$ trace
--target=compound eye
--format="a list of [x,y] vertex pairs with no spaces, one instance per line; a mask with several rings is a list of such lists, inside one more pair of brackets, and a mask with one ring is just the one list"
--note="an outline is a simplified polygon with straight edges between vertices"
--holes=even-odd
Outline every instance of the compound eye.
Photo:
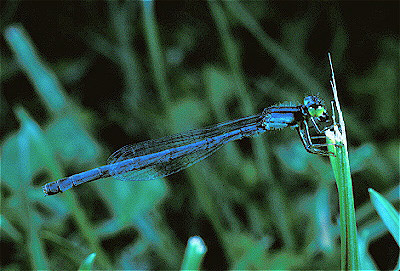
[[309,114],[313,117],[319,117],[323,115],[325,111],[325,108],[323,106],[319,105],[317,108],[309,107],[308,110]]

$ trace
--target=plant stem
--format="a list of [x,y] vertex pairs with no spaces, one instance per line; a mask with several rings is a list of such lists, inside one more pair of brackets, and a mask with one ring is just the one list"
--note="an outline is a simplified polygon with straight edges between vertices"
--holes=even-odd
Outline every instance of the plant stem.
[[340,214],[341,258],[341,270],[359,270],[359,260],[356,223],[352,182],[349,163],[345,126],[342,113],[339,102],[331,59],[329,53],[329,57],[332,74],[331,84],[334,95],[336,108],[339,119],[339,126],[334,118],[334,127],[333,131],[329,129],[326,133],[328,143],[336,144],[328,146],[329,151],[333,152],[336,156],[330,156],[330,159],[332,166],[338,189],[339,197]]
[[207,247],[206,247],[204,242],[201,237],[197,236],[196,236],[189,238],[184,257],[182,265],[181,270],[200,270],[200,266],[203,258],[207,250]]

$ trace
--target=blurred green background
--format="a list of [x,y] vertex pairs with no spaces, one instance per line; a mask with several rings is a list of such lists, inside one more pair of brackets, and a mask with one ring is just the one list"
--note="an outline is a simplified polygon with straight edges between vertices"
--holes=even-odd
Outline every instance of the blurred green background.
[[289,129],[264,134],[259,137],[229,144],[212,156],[184,171],[166,178],[147,182],[123,182],[110,178],[86,184],[55,196],[43,197],[41,186],[48,182],[102,165],[110,154],[122,146],[261,112],[265,107],[285,101],[301,102],[305,95],[316,94],[328,101],[332,99],[329,83],[330,74],[327,53],[331,52],[348,134],[362,268],[393,269],[397,263],[398,247],[372,207],[367,189],[372,187],[398,207],[399,181],[399,6],[397,2],[267,2],[176,1],[158,2],[119,1],[101,2],[79,1],[73,2],[3,1],[1,7],[1,104],[1,269],[77,269],[89,254],[96,252],[94,269],[176,269],[180,267],[186,243],[190,236],[200,235],[208,249],[203,264],[204,269],[338,269],[340,265],[337,192],[328,159],[306,153],[295,131]]

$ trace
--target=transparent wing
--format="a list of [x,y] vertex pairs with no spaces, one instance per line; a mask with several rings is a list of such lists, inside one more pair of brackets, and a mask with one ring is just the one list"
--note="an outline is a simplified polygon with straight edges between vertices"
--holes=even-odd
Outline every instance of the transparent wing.
[[[110,166],[109,172],[114,178],[125,181],[144,180],[149,180],[170,175],[188,167],[212,154],[226,143],[233,139],[228,136],[231,132],[255,123],[260,119],[260,115],[256,115],[237,120],[219,124],[215,126],[160,138],[161,139],[150,140],[130,145],[126,145],[112,154],[107,161]],[[127,170],[121,169],[121,164],[128,165]],[[205,140],[212,138],[214,140]],[[119,163],[124,161],[128,163]]]
[[[120,171],[117,166],[109,171],[114,178],[125,181],[145,180],[149,180],[164,177],[170,175],[186,168],[207,157],[224,145],[223,141],[214,143],[213,146],[199,146],[195,148],[189,148],[185,150],[184,154],[172,159],[167,158],[170,154],[159,156],[158,161],[150,163],[140,161],[136,162],[137,168],[127,171]],[[121,152],[125,152],[127,156],[132,156],[132,145],[124,146],[124,150],[120,149]],[[123,159],[125,155],[121,153],[121,158]]]

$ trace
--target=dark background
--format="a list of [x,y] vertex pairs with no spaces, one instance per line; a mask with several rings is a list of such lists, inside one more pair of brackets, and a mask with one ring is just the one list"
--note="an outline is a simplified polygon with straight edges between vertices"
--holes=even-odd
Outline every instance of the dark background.
[[[359,232],[365,240],[367,250],[359,253],[380,269],[393,269],[397,261],[398,247],[372,208],[367,189],[372,187],[398,206],[399,151],[399,4],[395,1],[296,2],[254,1],[249,3],[239,2],[246,12],[238,12],[238,2],[168,1],[154,2],[154,20],[146,19],[144,5],[137,1],[82,2],[3,1],[1,5],[1,69],[2,213],[1,268],[76,269],[86,256],[97,249],[95,268],[117,268],[176,269],[180,265],[187,239],[195,234],[201,236],[209,248],[202,266],[206,269],[237,268],[276,269],[280,268],[335,269],[340,267],[340,247],[337,234],[338,199],[328,160],[305,152],[295,132],[288,129],[262,135],[256,140],[245,139],[230,146],[187,170],[164,179],[150,182],[122,182],[111,179],[94,182],[59,195],[43,198],[40,186],[47,182],[102,165],[110,154],[122,146],[261,112],[263,108],[285,101],[301,102],[305,95],[318,94],[326,100],[332,99],[329,83],[330,72],[327,53],[332,54],[339,94],[347,127]],[[41,63],[60,83],[54,94],[44,92],[34,82],[39,79],[15,57],[4,35],[11,25],[25,30],[41,59]],[[328,220],[329,241],[322,234],[321,215]],[[66,98],[65,105],[56,106],[54,95]],[[25,137],[28,147],[20,147]],[[151,21],[157,31],[152,32]]]

